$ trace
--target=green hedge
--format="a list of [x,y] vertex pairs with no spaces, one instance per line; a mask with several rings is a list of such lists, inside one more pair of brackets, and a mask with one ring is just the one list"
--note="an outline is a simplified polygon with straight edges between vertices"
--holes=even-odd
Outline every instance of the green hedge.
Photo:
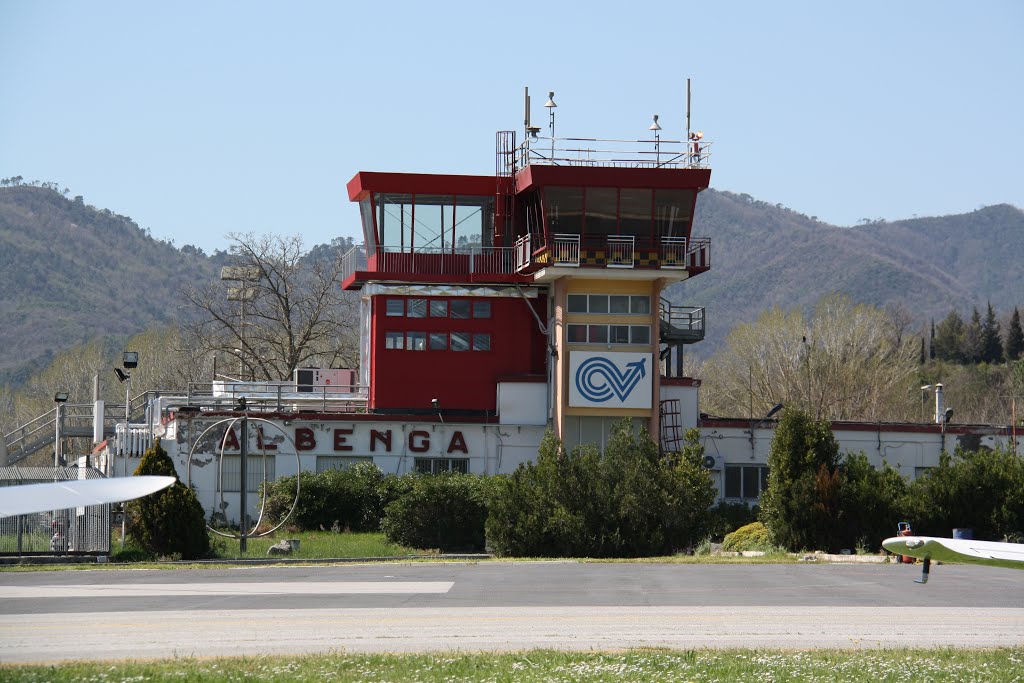
[[486,493],[488,482],[485,477],[456,473],[414,476],[410,489],[388,505],[381,526],[388,541],[405,546],[424,549],[435,549],[445,552],[479,552],[484,550],[484,527],[487,516]]

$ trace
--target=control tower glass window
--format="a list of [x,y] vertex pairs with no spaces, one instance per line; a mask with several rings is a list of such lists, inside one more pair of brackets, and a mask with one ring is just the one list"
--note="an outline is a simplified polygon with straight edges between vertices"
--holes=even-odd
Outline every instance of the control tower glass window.
[[440,195],[383,193],[379,195],[377,225],[382,246],[394,251],[413,252],[450,251],[491,245],[493,232],[494,201],[492,197],[449,195]]
[[650,236],[652,222],[651,217],[653,192],[648,189],[632,189],[622,188],[619,195],[619,234],[646,238]]
[[546,211],[550,233],[582,234],[583,196],[583,189],[578,187],[551,187],[545,189]]
[[585,231],[588,236],[617,234],[618,228],[618,190],[614,188],[587,188],[585,195],[586,216],[585,223]]
[[692,218],[690,214],[694,199],[694,190],[657,190],[655,194],[655,218],[657,235],[663,237],[685,237]]

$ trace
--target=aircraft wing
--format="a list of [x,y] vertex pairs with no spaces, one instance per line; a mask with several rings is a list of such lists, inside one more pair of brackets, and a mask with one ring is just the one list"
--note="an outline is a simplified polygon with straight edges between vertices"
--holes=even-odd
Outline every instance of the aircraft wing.
[[899,536],[886,539],[882,544],[885,549],[894,553],[914,557],[918,559],[944,562],[973,564],[1024,569],[1024,544],[916,536]]
[[0,517],[4,517],[77,507],[121,502],[149,495],[172,485],[177,478],[169,476],[133,476],[129,477],[64,481],[48,483],[8,486],[0,488]]

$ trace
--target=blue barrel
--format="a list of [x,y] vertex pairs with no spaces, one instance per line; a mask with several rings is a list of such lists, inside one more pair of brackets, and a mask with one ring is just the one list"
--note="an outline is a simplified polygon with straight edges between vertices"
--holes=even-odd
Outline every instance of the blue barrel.
[[956,539],[969,540],[973,540],[973,529],[969,528],[953,528],[953,538]]

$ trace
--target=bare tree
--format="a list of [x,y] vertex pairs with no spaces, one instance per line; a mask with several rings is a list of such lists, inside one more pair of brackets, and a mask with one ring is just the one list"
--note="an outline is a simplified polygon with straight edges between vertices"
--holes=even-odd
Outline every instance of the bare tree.
[[341,251],[336,249],[327,256],[312,258],[305,256],[301,237],[260,236],[233,233],[228,236],[234,243],[230,249],[233,259],[220,281],[197,287],[189,285],[184,292],[185,299],[202,312],[200,321],[189,326],[194,345],[200,353],[214,353],[220,358],[229,358],[241,377],[259,380],[281,380],[290,378],[296,368],[307,366],[330,367],[356,367],[358,360],[358,298],[340,290]]
[[704,402],[709,411],[721,415],[761,416],[777,403],[802,407],[817,418],[874,420],[900,417],[913,406],[909,385],[915,372],[918,350],[913,339],[896,335],[886,314],[870,306],[853,304],[847,296],[833,295],[820,300],[810,321],[798,310],[786,312],[778,308],[764,312],[755,323],[740,324],[726,338],[726,347],[707,362]]

